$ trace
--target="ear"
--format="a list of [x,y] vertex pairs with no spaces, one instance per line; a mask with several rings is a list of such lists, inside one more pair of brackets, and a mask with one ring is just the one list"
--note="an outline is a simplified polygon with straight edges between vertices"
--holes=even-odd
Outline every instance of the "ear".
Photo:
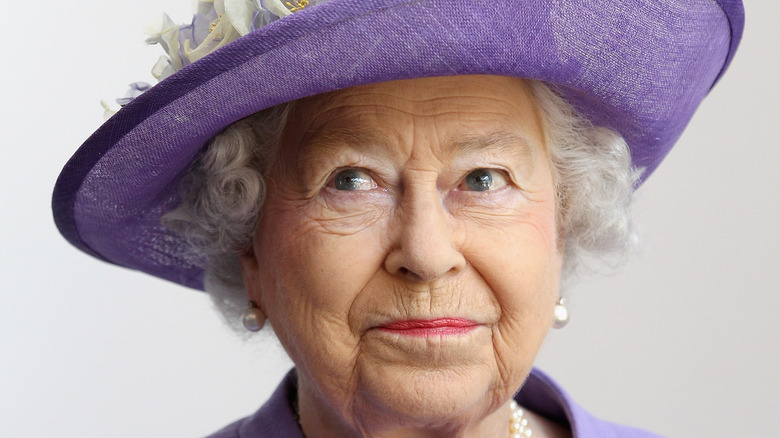
[[251,247],[245,252],[239,255],[239,265],[243,281],[247,295],[250,301],[260,302],[260,296],[258,284],[259,274],[258,270],[259,264],[253,246],[249,246]]

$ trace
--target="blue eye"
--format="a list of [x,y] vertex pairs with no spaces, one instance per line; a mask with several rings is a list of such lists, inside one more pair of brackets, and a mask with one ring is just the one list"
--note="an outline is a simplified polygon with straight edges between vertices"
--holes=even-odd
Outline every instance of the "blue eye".
[[364,171],[357,169],[346,169],[337,172],[333,180],[333,187],[338,190],[347,191],[370,190],[377,187],[377,185],[373,178]]
[[461,190],[484,191],[496,190],[505,186],[507,182],[503,174],[496,170],[483,168],[474,170],[467,174],[462,184]]

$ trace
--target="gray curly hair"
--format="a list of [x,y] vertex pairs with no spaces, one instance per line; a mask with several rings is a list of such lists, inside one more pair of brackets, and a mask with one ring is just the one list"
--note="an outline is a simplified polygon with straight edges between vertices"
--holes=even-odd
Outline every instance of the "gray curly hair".
[[[182,183],[180,205],[162,218],[163,225],[180,234],[207,257],[207,266],[204,277],[205,289],[229,325],[238,329],[241,314],[245,311],[247,299],[237,257],[250,248],[257,221],[265,196],[265,177],[275,160],[289,112],[294,101],[265,110],[234,123],[212,139],[205,151],[189,170]],[[542,82],[530,81],[532,91],[543,114],[544,131],[556,186],[558,213],[558,233],[565,243],[564,256],[564,279],[571,279],[582,267],[595,268],[585,260],[599,260],[613,267],[634,247],[637,239],[631,220],[630,208],[634,187],[641,173],[632,167],[629,149],[622,137],[610,130],[594,126],[578,115],[570,105]]]

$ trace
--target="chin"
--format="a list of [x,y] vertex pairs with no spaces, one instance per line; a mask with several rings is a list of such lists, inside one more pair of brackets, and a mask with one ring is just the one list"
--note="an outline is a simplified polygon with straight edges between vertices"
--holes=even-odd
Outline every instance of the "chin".
[[358,399],[386,415],[392,413],[395,421],[400,421],[411,427],[452,427],[457,425],[451,423],[467,423],[471,417],[480,418],[496,408],[512,395],[512,390],[496,392],[497,385],[496,370],[486,365],[471,364],[464,366],[439,369],[398,365],[386,365],[366,364],[365,369],[360,370]]

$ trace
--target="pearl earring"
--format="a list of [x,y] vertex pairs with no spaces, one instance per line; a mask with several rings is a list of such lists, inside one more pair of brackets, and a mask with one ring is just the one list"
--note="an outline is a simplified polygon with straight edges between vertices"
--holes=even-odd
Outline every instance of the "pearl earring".
[[245,312],[242,317],[242,322],[244,326],[248,331],[255,332],[260,331],[263,327],[265,323],[266,317],[254,301],[249,301],[248,308]]
[[560,329],[566,326],[569,321],[570,316],[569,311],[566,305],[567,300],[564,298],[560,298],[555,306],[554,311],[553,328]]

